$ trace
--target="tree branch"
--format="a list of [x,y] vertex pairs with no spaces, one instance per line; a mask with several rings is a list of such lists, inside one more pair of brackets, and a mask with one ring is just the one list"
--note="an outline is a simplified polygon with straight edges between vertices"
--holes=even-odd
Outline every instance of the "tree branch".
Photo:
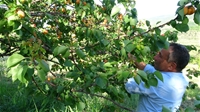
[[152,31],[157,28],[163,27],[168,24],[173,20],[176,20],[177,18],[176,16],[175,18],[165,23],[155,27],[149,29],[145,32],[134,35],[129,38],[133,38],[136,37],[141,36],[151,31]]
[[33,76],[32,75],[32,80],[36,86],[39,90],[41,92],[44,94],[46,93],[38,86],[38,85],[35,80]]

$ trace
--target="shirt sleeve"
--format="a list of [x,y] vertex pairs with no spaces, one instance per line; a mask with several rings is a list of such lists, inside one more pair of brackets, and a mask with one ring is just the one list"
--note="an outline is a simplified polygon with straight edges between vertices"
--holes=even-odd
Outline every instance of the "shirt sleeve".
[[157,70],[152,66],[153,65],[147,64],[144,69],[145,72],[149,73],[153,73]]
[[[153,91],[152,87],[148,88],[146,88],[144,82],[142,82],[138,85],[135,81],[134,78],[129,78],[127,82],[125,84],[125,88],[128,93],[135,94],[133,93],[138,94],[148,95],[152,93]],[[145,73],[146,72],[152,73],[156,71],[154,67],[148,64],[147,64],[144,69]]]
[[125,84],[125,88],[128,93],[133,94],[139,94],[148,95],[152,93],[152,90],[150,86],[150,88],[146,88],[144,82],[142,82],[138,85],[135,81],[134,78],[129,78],[127,82]]

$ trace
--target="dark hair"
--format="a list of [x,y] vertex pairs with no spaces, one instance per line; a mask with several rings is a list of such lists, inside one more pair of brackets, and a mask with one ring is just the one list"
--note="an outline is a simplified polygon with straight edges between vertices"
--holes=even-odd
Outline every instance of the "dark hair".
[[172,56],[173,60],[177,65],[177,71],[182,71],[182,69],[184,69],[188,63],[190,59],[190,56],[188,51],[186,47],[180,44],[176,43],[170,43],[170,46],[172,46],[172,51],[173,49]]

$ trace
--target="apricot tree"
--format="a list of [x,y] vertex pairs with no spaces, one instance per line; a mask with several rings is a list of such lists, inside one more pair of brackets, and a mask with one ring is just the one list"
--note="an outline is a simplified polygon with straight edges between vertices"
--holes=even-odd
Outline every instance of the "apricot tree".
[[[103,0],[102,5],[97,5],[91,0],[1,0],[0,3],[6,5],[0,9],[0,38],[1,56],[9,56],[7,61],[8,75],[13,81],[18,80],[34,95],[44,95],[43,102],[37,105],[40,110],[48,107],[54,105],[55,109],[61,109],[67,106],[74,108],[77,107],[80,112],[88,107],[82,98],[84,94],[103,98],[110,101],[116,105],[115,108],[107,106],[102,106],[102,109],[106,109],[112,111],[122,109],[130,111],[133,109],[119,105],[124,102],[124,98],[128,96],[124,88],[124,83],[128,77],[134,77],[138,84],[143,80],[148,87],[157,85],[158,79],[163,81],[161,73],[156,72],[149,77],[145,72],[137,70],[133,67],[132,62],[127,61],[127,53],[131,53],[137,57],[138,61],[144,61],[150,63],[153,55],[160,49],[168,47],[170,41],[177,42],[177,32],[186,32],[189,30],[188,21],[189,23],[188,14],[193,14],[195,23],[200,25],[200,7],[199,0],[180,0],[178,4],[179,7],[176,12],[174,19],[170,20],[166,23],[153,27],[148,20],[142,22],[137,19],[137,10],[134,6],[135,0],[118,0],[118,4],[123,5],[126,10],[126,13],[121,14],[119,5],[116,4],[114,0]],[[177,31],[166,31],[162,36],[162,28],[166,25],[173,27]],[[189,11],[192,6],[194,12]],[[186,6],[190,8],[185,9]]]

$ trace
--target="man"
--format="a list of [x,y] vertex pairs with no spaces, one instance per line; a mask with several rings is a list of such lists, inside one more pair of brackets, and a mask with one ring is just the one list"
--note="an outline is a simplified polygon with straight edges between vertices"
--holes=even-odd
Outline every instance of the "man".
[[[162,108],[165,107],[169,109],[173,112],[176,112],[181,104],[182,100],[182,98],[184,94],[189,82],[186,77],[181,71],[185,68],[189,61],[190,57],[190,56],[187,49],[182,45],[175,43],[171,43],[168,49],[163,49],[154,56],[154,66],[150,65],[151,64],[146,64],[143,62],[137,63],[139,62],[135,62],[135,64],[138,69],[143,70],[148,73],[152,73],[156,71],[157,70],[161,72],[164,80],[163,82],[159,80],[158,83],[157,87],[150,86],[152,87],[148,88],[145,87],[143,82],[142,82],[138,85],[133,78],[128,79],[128,80],[125,85],[125,87],[128,93],[135,93],[140,95],[140,96],[137,108],[137,112],[162,112]],[[129,58],[133,58],[132,55],[129,54]]]

